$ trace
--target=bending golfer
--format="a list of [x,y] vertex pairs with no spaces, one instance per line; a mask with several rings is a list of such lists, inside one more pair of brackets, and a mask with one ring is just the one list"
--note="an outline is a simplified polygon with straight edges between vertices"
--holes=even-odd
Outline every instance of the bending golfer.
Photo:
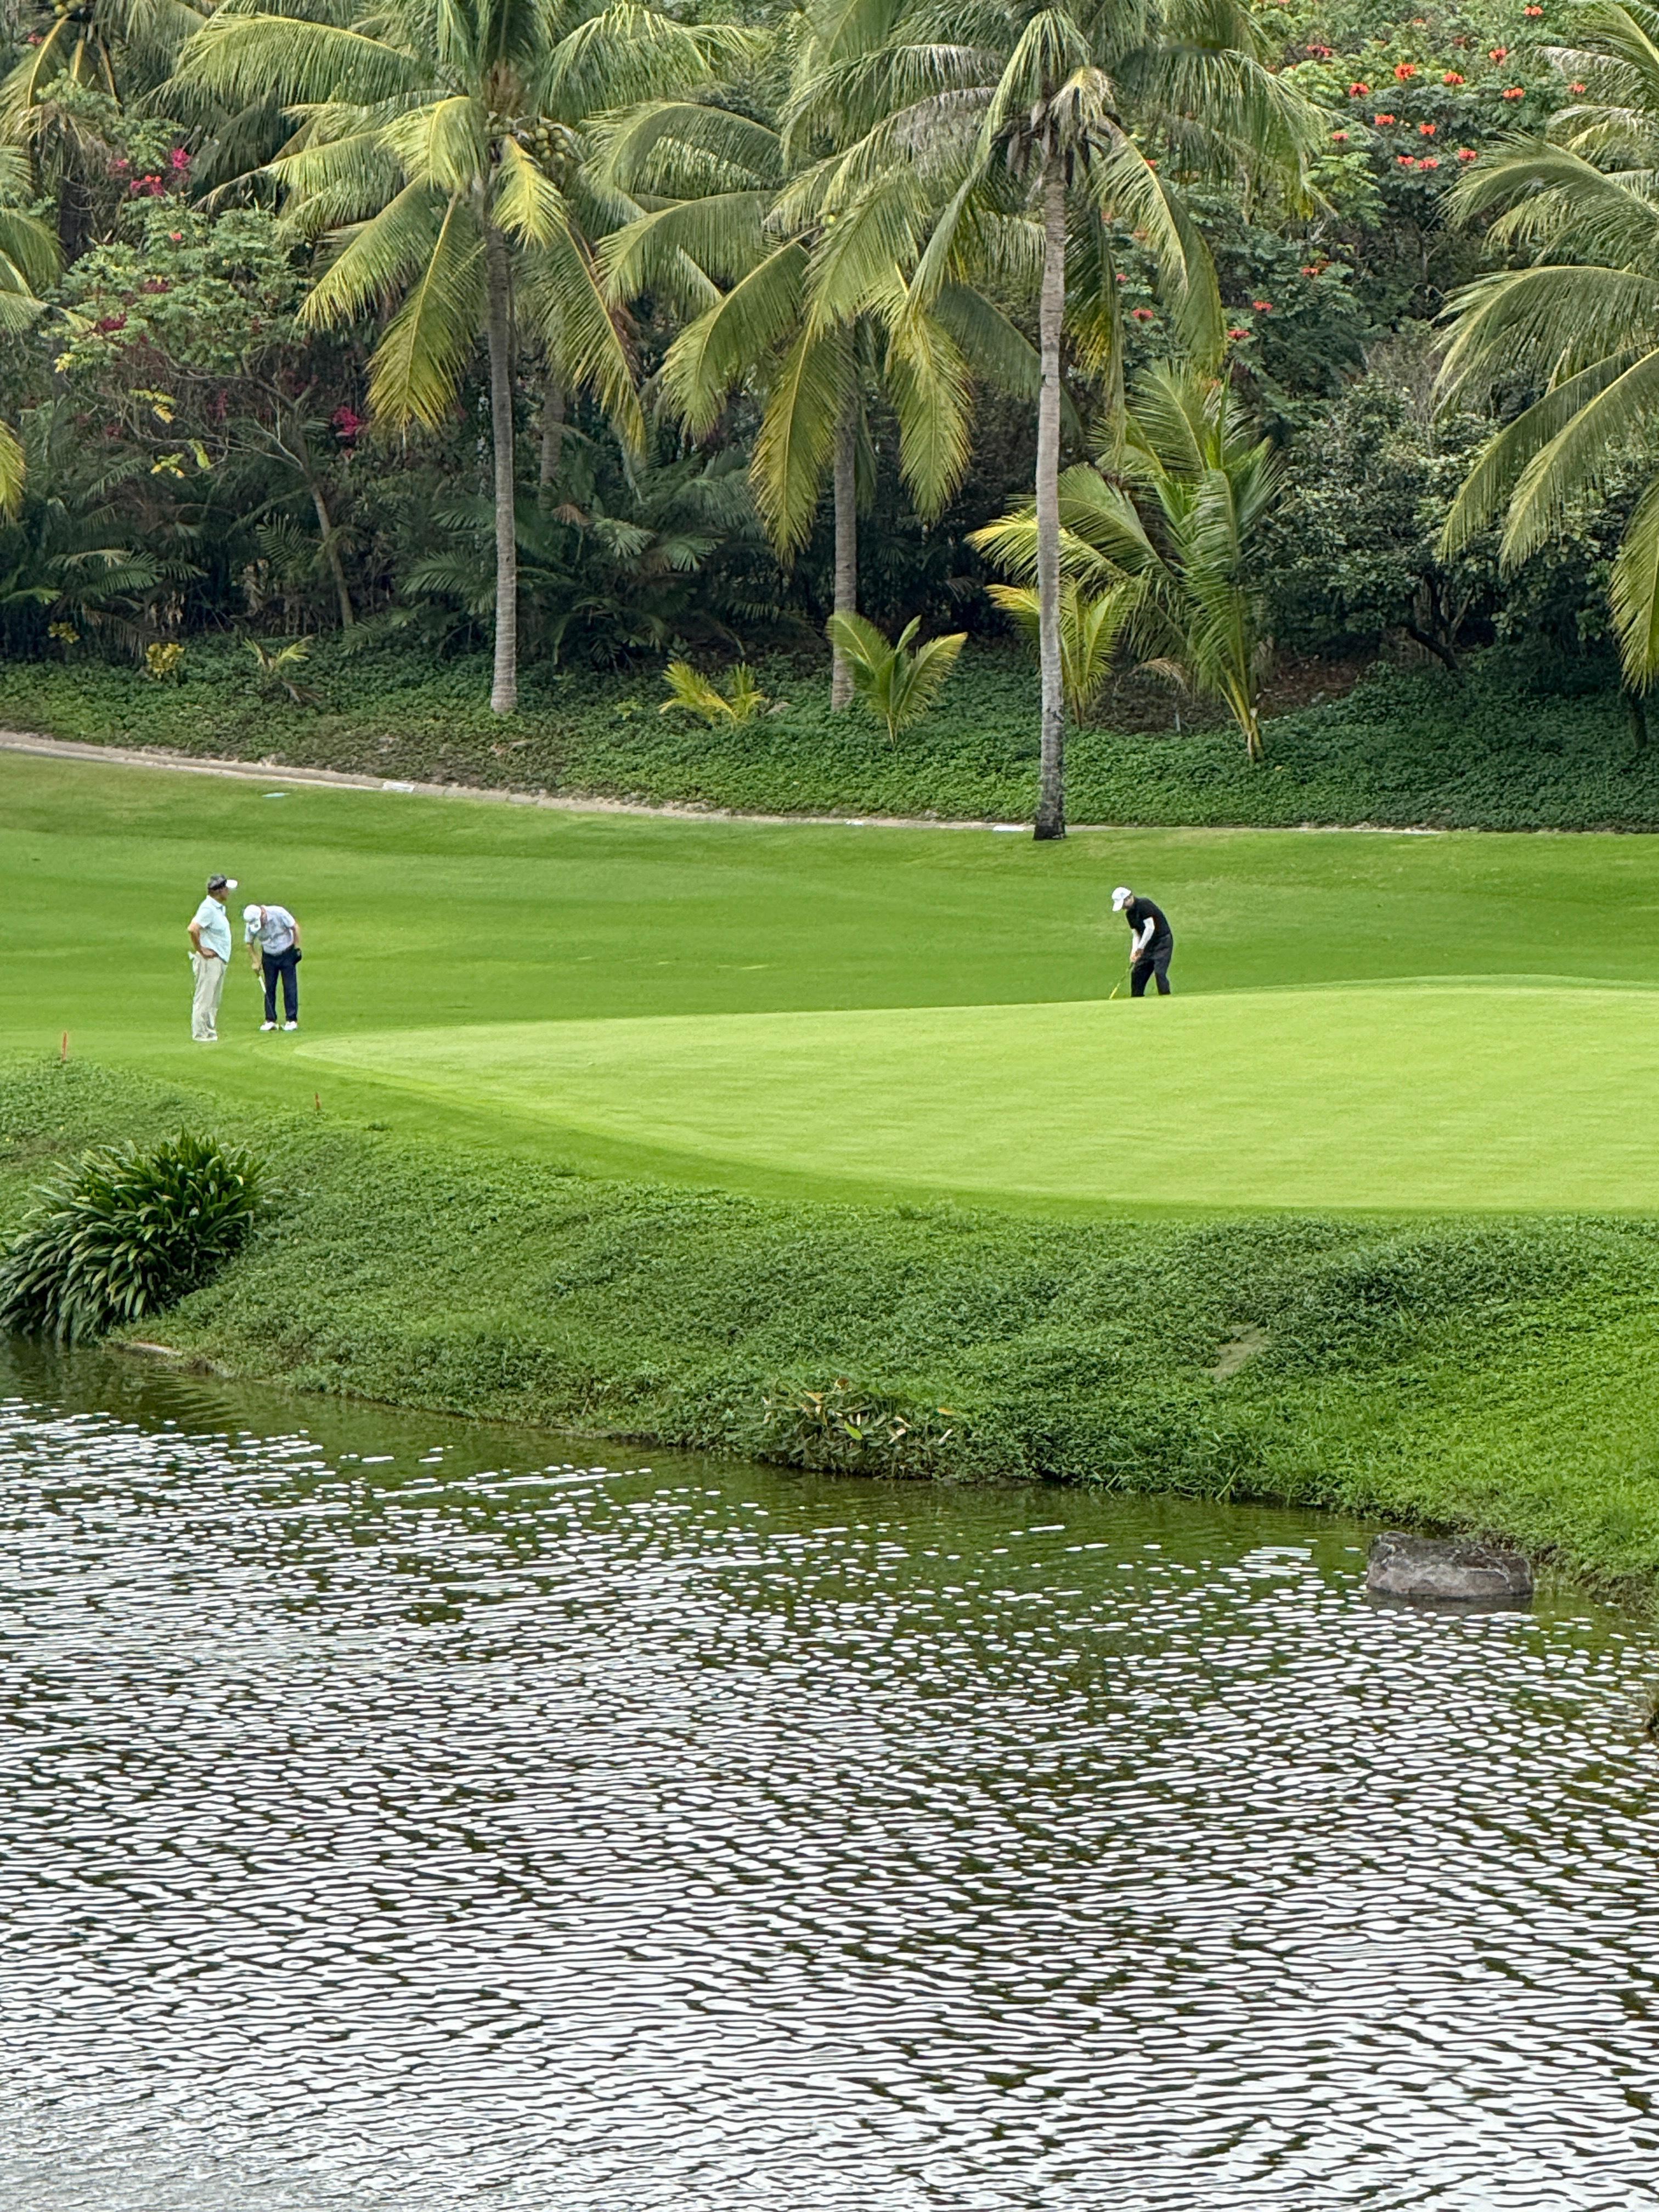
[[298,997],[297,967],[301,957],[301,927],[295,917],[282,906],[249,904],[242,913],[253,974],[263,976],[264,1008],[262,1032],[276,1030],[276,993],[280,978],[284,1012],[283,1029],[290,1032],[298,1030]]
[[1130,969],[1131,996],[1144,996],[1149,980],[1155,976],[1158,995],[1170,994],[1168,970],[1175,944],[1168,919],[1156,904],[1124,885],[1114,890],[1113,910],[1123,914],[1131,933]]
[[228,893],[237,888],[236,880],[217,873],[208,878],[206,895],[188,926],[194,984],[191,1033],[195,1042],[217,1042],[216,1018],[231,951],[230,924],[225,908]]

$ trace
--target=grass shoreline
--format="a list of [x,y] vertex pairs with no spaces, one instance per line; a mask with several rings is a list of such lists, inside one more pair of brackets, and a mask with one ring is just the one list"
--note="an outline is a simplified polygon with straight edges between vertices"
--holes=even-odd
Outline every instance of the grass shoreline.
[[[314,1115],[233,1111],[147,1076],[35,1061],[0,1067],[0,1225],[9,1231],[51,1164],[88,1144],[207,1126],[261,1152],[283,1196],[276,1214],[216,1285],[137,1329],[237,1378],[584,1434],[844,1470],[960,1480],[1000,1476],[1336,1510],[1507,1536],[1604,1588],[1651,1601],[1659,1573],[1659,1413],[1651,1388],[1655,1316],[1659,1314],[1659,1221],[1572,1217],[1389,1220],[1251,1215],[1195,1223],[1041,1220],[946,1205],[789,1204],[719,1189],[607,1179]],[[862,1437],[835,1415],[865,1413]]]

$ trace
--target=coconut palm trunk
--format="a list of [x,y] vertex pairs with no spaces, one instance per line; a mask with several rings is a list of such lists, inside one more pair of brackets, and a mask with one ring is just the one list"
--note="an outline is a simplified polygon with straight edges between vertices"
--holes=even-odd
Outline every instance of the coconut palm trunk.
[[[856,465],[858,428],[858,397],[855,385],[850,378],[836,428],[833,462],[834,555],[833,603],[835,614],[851,617],[858,612],[858,555],[856,495]],[[842,711],[851,704],[854,690],[851,665],[839,644],[833,647],[830,702],[832,711]]]
[[1060,533],[1058,488],[1061,410],[1061,335],[1064,309],[1066,236],[1066,189],[1063,161],[1051,151],[1042,174],[1043,256],[1039,308],[1040,376],[1035,491],[1041,704],[1039,793],[1034,833],[1038,841],[1065,836],[1064,767],[1065,720],[1060,592]]
[[492,425],[496,565],[494,666],[490,704],[492,711],[502,714],[515,712],[517,699],[517,574],[514,501],[515,477],[511,358],[511,277],[506,240],[494,224],[484,225],[487,296],[487,331]]

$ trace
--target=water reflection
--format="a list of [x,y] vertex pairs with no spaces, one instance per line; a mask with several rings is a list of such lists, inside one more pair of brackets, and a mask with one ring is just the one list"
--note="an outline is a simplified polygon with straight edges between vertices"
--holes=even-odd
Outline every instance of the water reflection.
[[1360,1532],[1274,1513],[842,1484],[659,1456],[649,1473],[549,1463],[546,1437],[259,1397],[120,1362],[16,1354],[0,1376],[3,1542],[0,2204],[25,2212],[459,2212],[476,2204],[558,2212],[1207,2212],[1248,2207],[1626,2208],[1653,2202],[1653,1759],[1632,1717],[1656,1658],[1644,1631],[1571,1599],[1473,1620],[1376,1610],[1359,1599]]

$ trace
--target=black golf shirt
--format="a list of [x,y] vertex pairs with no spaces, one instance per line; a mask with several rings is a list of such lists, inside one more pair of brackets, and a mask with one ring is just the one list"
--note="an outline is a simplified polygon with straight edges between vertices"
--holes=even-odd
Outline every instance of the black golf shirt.
[[1153,924],[1152,936],[1144,949],[1136,956],[1139,959],[1154,961],[1169,956],[1173,951],[1173,935],[1166,917],[1159,908],[1150,900],[1137,896],[1129,902],[1123,911],[1133,938],[1138,938],[1148,920]]

